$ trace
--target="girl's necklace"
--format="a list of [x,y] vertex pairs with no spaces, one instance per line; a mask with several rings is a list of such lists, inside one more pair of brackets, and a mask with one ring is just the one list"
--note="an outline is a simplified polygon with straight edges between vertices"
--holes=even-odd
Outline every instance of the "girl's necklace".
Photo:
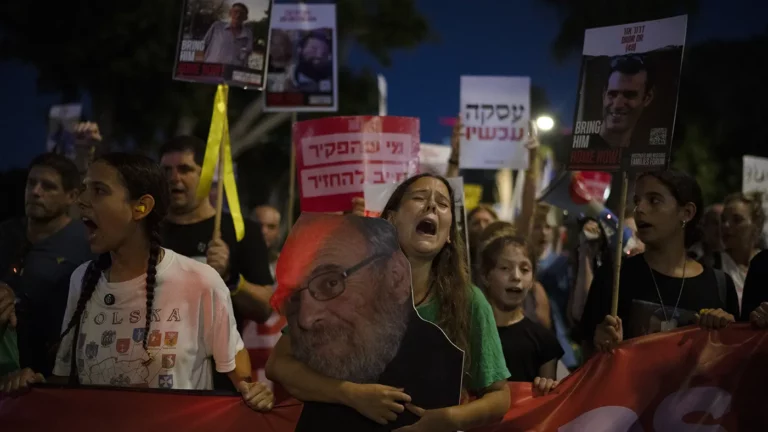
[[675,317],[677,313],[678,306],[681,298],[685,282],[685,275],[687,262],[687,258],[684,262],[682,274],[682,280],[678,298],[673,310],[671,317],[667,315],[660,290],[656,281],[653,269],[650,266],[646,261],[649,270],[660,302],[662,312],[664,316],[664,320],[661,324],[661,331],[664,332],[677,328],[678,323]]

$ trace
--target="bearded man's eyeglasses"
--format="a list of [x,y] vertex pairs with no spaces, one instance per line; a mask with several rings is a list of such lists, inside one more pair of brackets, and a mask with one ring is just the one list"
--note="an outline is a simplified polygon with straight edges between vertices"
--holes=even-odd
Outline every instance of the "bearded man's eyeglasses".
[[320,301],[329,301],[341,295],[346,290],[346,280],[354,273],[366,267],[375,261],[389,256],[385,254],[375,254],[352,266],[343,270],[332,270],[324,271],[312,276],[302,287],[294,291],[293,298],[297,298],[302,291],[308,290],[313,299]]

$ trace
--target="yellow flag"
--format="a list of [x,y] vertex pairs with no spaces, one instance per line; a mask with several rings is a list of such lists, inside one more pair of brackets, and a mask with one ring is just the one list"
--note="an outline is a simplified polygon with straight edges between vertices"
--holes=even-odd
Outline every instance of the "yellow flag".
[[197,191],[197,199],[205,199],[209,196],[215,171],[218,165],[221,146],[224,146],[224,153],[218,180],[223,181],[225,193],[234,225],[237,241],[241,241],[245,233],[244,223],[238,197],[231,153],[231,149],[228,125],[227,107],[228,95],[228,85],[220,84],[217,89],[207,144],[200,180]]
[[483,189],[482,185],[472,184],[464,184],[465,208],[468,212],[477,207],[480,202],[482,195]]

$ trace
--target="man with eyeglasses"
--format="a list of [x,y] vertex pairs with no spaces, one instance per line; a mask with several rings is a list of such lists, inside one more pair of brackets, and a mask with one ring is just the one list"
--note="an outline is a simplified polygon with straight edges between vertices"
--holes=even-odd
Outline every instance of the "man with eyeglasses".
[[334,430],[388,430],[416,422],[416,416],[405,409],[386,429],[359,414],[370,401],[366,396],[374,392],[395,392],[420,407],[438,408],[458,404],[463,354],[453,346],[438,327],[419,318],[413,305],[410,265],[400,248],[395,228],[386,220],[349,215],[307,214],[302,215],[294,226],[282,250],[277,269],[278,286],[271,305],[287,317],[288,325],[267,364],[267,378],[284,384],[284,379],[310,373],[325,383],[330,378],[344,383],[337,404],[324,403],[306,394],[292,394],[306,403],[295,431],[316,430],[321,423]]
[[598,139],[593,138],[590,142],[590,148],[596,148],[600,149],[621,147],[626,148],[630,146],[634,130],[645,108],[650,105],[654,97],[654,78],[644,59],[638,55],[615,57],[611,62],[611,68],[607,83],[603,90],[603,119]]
[[[286,315],[295,357],[312,368],[334,378],[355,382],[374,382],[396,354],[412,310],[410,272],[406,258],[400,251],[396,236],[388,230],[389,224],[384,221],[328,216],[304,218],[313,223],[296,225],[280,256],[290,253],[278,268],[278,280],[281,287],[290,285],[294,287],[282,310]],[[309,229],[318,241],[317,248],[307,244]],[[301,249],[297,250],[296,239],[301,241]],[[335,233],[326,237],[326,232]]]

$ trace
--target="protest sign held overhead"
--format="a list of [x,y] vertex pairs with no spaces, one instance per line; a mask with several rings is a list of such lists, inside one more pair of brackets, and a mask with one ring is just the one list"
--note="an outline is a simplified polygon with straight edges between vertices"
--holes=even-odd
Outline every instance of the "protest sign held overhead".
[[459,164],[461,168],[480,169],[498,169],[503,168],[528,169],[528,151],[525,147],[528,137],[530,110],[530,77],[478,76],[461,76],[461,85],[460,108],[463,131],[461,136]]
[[298,122],[293,127],[293,142],[296,152],[296,159],[302,212],[330,212],[351,210],[352,198],[363,196],[363,184],[398,183],[419,171],[419,120],[414,118],[396,117],[359,116],[355,117],[336,117]]
[[73,160],[75,151],[75,138],[73,132],[82,115],[82,104],[68,104],[66,105],[54,105],[50,108],[48,120],[48,134],[46,142],[46,151],[62,154]]
[[[460,402],[464,353],[452,343],[438,326],[422,319],[415,310],[412,292],[410,264],[400,247],[396,228],[384,219],[363,217],[350,214],[345,216],[316,213],[302,213],[290,232],[277,263],[276,276],[278,286],[271,300],[272,307],[286,317],[293,357],[324,376],[359,384],[377,383],[397,388],[407,388],[413,404],[426,409],[436,409],[456,405]],[[378,430],[379,425],[348,406],[306,402],[295,431],[325,430],[332,424],[332,429],[354,431]],[[393,429],[416,422],[419,418],[411,412],[404,412],[389,426]]]
[[665,19],[592,29],[585,31],[585,38],[572,143],[567,162],[567,170],[631,171],[644,171],[668,168],[676,113],[678,91],[687,24],[687,15]]
[[274,112],[282,111],[301,112],[336,112],[338,107],[338,82],[336,8],[335,4],[316,4],[299,3],[295,4],[274,4],[270,27],[267,84],[265,88],[265,111]]
[[267,46],[271,0],[227,0],[215,2],[204,2],[192,0],[184,0],[173,77],[177,80],[216,84],[226,83],[230,85],[247,88],[262,89],[265,82]]

